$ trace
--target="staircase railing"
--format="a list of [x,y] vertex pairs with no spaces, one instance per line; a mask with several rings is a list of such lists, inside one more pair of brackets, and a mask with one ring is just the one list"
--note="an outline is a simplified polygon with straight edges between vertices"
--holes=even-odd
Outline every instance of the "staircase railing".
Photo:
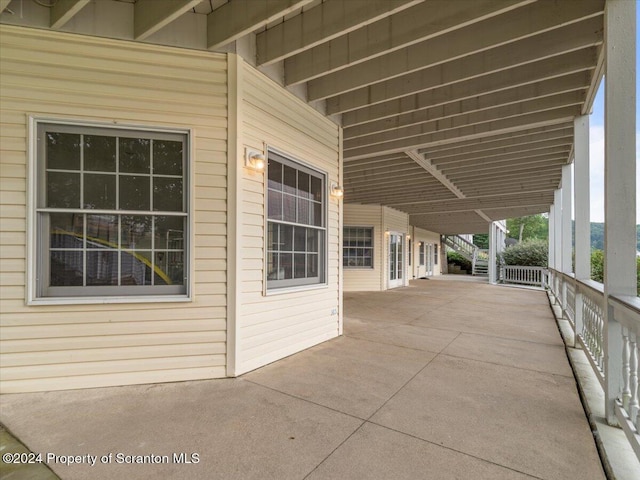
[[467,260],[472,261],[474,256],[475,251],[478,247],[472,243],[457,235],[443,235],[443,243],[457,252],[464,256]]
[[488,250],[479,248],[476,245],[457,235],[443,235],[442,239],[444,244],[460,254],[472,263],[472,275],[488,275],[488,263],[489,257]]

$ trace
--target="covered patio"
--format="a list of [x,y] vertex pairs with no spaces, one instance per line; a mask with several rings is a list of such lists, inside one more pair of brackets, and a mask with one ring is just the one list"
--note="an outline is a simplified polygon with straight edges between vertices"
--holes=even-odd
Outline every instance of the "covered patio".
[[[0,420],[34,451],[59,455],[98,455],[96,466],[51,464],[63,478],[603,478],[603,470],[547,297],[540,291],[498,289],[496,261],[505,233],[497,223],[506,218],[549,212],[550,290],[605,393],[600,402],[606,423],[622,426],[640,459],[639,302],[636,292],[636,2],[624,0],[70,0],[52,1],[0,0],[2,139],[0,270],[2,277]],[[417,280],[405,287],[410,256],[417,254],[409,228],[435,235],[489,233],[489,283],[457,280]],[[589,280],[590,220],[589,116],[605,77],[605,284],[596,286]],[[402,288],[385,293],[345,293],[344,230],[364,228],[356,256]],[[371,207],[390,213],[382,220],[347,219],[348,208]],[[128,251],[142,252],[145,280],[125,274]],[[91,164],[92,137],[105,138],[104,165]],[[175,145],[171,163],[154,162],[155,143]],[[140,166],[127,165],[129,138],[143,145]],[[116,453],[149,460],[168,458],[168,463],[117,464]],[[71,154],[63,155],[58,136],[69,139]],[[92,234],[93,229],[108,233],[106,243]],[[376,231],[379,245],[363,242]],[[99,230],[96,215],[111,226]],[[173,192],[164,206],[163,188]]]
[[[97,456],[96,466],[49,463],[62,479],[138,478],[269,479],[379,478],[600,479],[605,477],[563,343],[544,291],[494,287],[483,280],[452,277],[413,281],[409,287],[374,293],[345,294],[345,335],[262,368],[241,378],[41,393],[5,395],[0,420],[34,452]],[[116,463],[116,455],[168,457],[168,462],[142,465]],[[174,464],[173,453],[198,454],[198,464]],[[102,464],[100,456],[113,454],[111,462]]]

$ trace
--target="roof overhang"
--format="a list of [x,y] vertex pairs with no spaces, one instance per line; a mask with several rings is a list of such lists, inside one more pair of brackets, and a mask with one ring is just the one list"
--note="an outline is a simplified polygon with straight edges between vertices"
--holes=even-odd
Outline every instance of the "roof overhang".
[[62,0],[46,7],[44,2],[0,1],[0,22],[205,50],[234,51],[344,127],[344,202],[386,205],[408,213],[413,225],[442,233],[486,232],[490,221],[548,211],[560,182],[562,166],[572,161],[574,117],[589,113],[602,73],[604,0],[559,1],[535,0],[209,0]]

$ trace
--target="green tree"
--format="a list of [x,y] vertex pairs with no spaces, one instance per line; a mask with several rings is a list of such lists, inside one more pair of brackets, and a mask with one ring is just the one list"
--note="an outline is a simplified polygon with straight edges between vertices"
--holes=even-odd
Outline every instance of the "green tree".
[[516,239],[520,242],[531,239],[537,239],[544,240],[548,239],[548,214],[538,214],[523,217],[508,219],[507,222],[507,228],[510,237]]
[[489,247],[489,235],[487,234],[474,234],[473,237],[473,243],[479,248],[484,249],[488,249]]

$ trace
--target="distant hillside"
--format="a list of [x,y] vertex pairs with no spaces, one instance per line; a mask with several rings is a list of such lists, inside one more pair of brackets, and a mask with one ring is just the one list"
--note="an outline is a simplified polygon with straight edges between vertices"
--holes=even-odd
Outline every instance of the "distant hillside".
[[[604,223],[591,222],[591,248],[603,250],[604,248]],[[636,225],[636,249],[640,252],[640,225]]]

